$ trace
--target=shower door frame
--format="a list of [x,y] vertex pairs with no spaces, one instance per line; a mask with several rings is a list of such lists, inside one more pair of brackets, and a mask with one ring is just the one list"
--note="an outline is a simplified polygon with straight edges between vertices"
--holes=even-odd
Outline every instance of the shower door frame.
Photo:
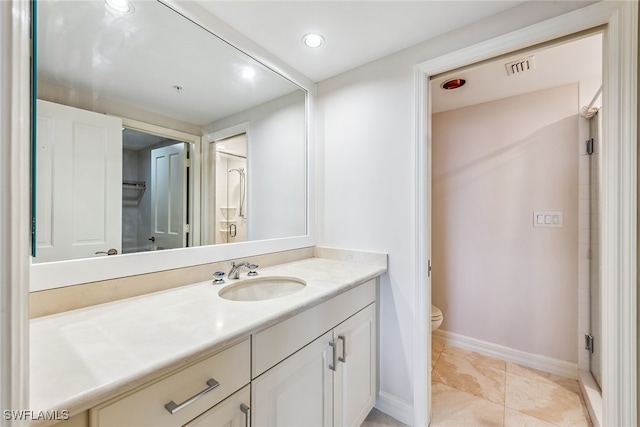
[[603,350],[602,359],[603,425],[636,425],[637,417],[637,294],[636,285],[637,239],[637,116],[638,4],[634,2],[600,2],[574,11],[418,64],[415,68],[416,114],[416,268],[414,350],[414,425],[428,425],[431,413],[431,375],[428,362],[431,351],[430,311],[431,291],[428,262],[431,256],[430,240],[431,196],[431,114],[429,80],[431,76],[525,48],[565,37],[600,26],[605,26],[603,44],[603,131],[602,218],[600,223],[602,232],[601,275]]

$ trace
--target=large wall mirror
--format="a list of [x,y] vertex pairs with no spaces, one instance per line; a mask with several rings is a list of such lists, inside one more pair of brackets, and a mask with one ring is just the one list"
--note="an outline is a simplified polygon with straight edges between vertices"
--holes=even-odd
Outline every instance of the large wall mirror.
[[122,10],[103,0],[37,2],[36,12],[35,111],[35,253],[32,270],[45,272],[47,264],[58,271],[74,267],[89,268],[93,265],[76,261],[104,258],[115,259],[147,253],[171,252],[178,257],[180,249],[292,238],[308,235],[308,98],[306,90],[241,51],[163,3],[149,0],[134,1]]

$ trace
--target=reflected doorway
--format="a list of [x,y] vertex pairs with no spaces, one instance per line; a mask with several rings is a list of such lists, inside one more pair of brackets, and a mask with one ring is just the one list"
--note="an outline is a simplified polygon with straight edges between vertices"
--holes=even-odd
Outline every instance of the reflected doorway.
[[189,246],[189,173],[188,168],[189,144],[162,136],[127,128],[123,128],[123,158],[122,225],[122,253],[131,253],[185,247]]
[[215,235],[215,244],[241,242],[247,241],[247,133],[242,133],[233,136],[215,141],[215,192],[216,222],[218,231]]

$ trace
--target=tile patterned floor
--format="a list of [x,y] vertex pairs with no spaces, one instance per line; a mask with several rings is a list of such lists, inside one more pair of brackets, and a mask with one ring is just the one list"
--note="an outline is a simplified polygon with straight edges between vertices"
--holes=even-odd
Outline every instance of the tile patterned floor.
[[[564,378],[511,363],[445,344],[435,339],[432,345],[432,414],[431,427],[554,427],[591,427],[577,381]],[[405,425],[379,412],[374,410],[361,427],[403,426]]]

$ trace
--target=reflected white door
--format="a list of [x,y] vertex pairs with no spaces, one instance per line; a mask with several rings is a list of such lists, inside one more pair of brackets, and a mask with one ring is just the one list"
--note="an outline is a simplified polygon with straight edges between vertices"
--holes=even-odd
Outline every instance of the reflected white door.
[[36,185],[36,262],[47,262],[101,256],[106,254],[95,254],[114,249],[121,251],[122,150],[122,119],[45,101],[37,100],[36,155],[37,180]]
[[186,246],[186,208],[187,204],[186,179],[187,171],[185,157],[185,143],[180,143],[169,146],[155,149],[151,151],[152,223],[152,229],[155,249],[159,250],[164,249],[181,248]]

